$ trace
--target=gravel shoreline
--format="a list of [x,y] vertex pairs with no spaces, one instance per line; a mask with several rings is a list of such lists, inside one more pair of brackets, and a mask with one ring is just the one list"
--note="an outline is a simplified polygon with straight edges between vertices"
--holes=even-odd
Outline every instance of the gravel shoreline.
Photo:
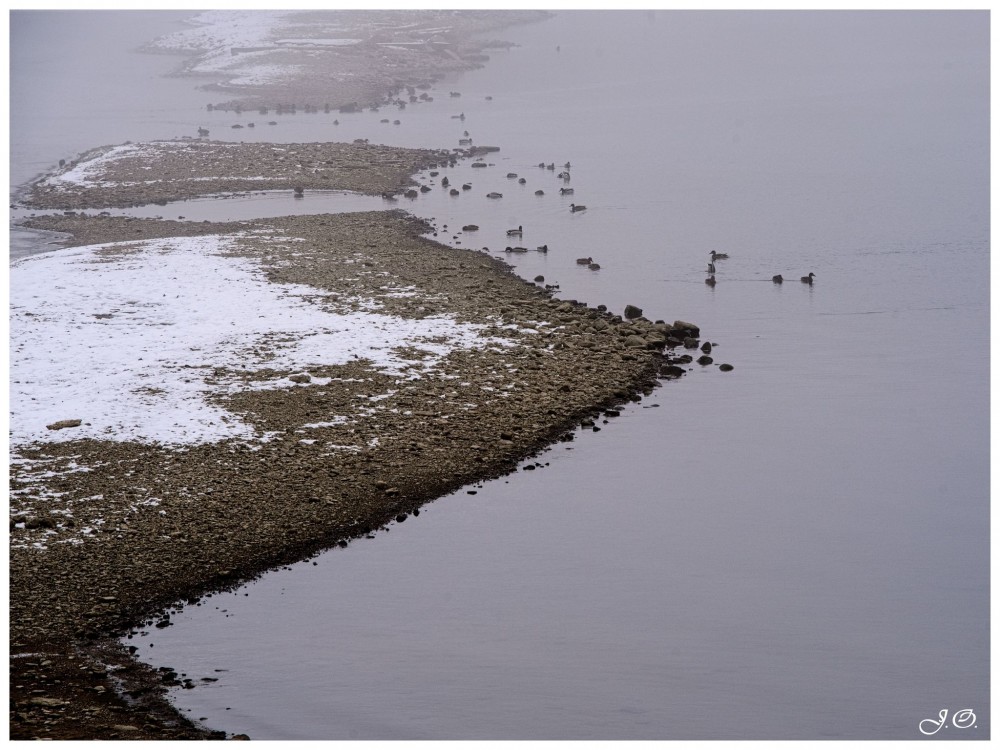
[[[414,296],[385,296],[381,301],[399,318],[414,319],[444,312],[505,340],[505,346],[451,352],[433,371],[412,380],[387,377],[363,362],[310,369],[309,380],[290,389],[253,390],[254,380],[295,377],[295,372],[224,373],[247,383],[247,389],[218,399],[218,403],[275,439],[251,442],[231,440],[185,448],[91,439],[12,447],[11,594],[12,737],[164,737],[219,736],[188,724],[163,702],[163,692],[178,679],[134,664],[112,640],[134,628],[167,622],[166,607],[233,585],[266,571],[403,520],[426,502],[475,481],[515,471],[519,462],[627,401],[652,391],[660,374],[675,378],[684,368],[669,352],[698,331],[639,318],[631,321],[585,305],[551,298],[548,292],[516,277],[504,263],[483,253],[446,247],[420,236],[430,227],[401,211],[297,217],[227,225],[83,216],[35,217],[28,226],[70,233],[87,243],[143,238],[241,231],[249,238],[236,251],[260,264],[273,283],[306,283],[323,293],[334,308],[363,289],[374,296],[386,286],[419,290]],[[296,239],[293,254],[261,241],[254,230]],[[378,411],[362,413],[363,398],[390,392]],[[310,427],[332,413],[348,417],[346,423]],[[347,279],[343,267],[360,261],[367,273]],[[468,410],[469,385],[488,385]],[[155,497],[158,504],[143,512],[143,501]],[[79,529],[96,527],[100,530],[82,538]],[[59,511],[76,508],[72,521]]]
[[[24,207],[62,213],[28,218],[21,225],[70,235],[69,246],[117,243],[97,252],[108,264],[149,251],[149,240],[222,235],[231,238],[230,258],[253,265],[274,284],[314,287],[317,305],[333,314],[350,315],[363,296],[400,321],[421,321],[438,316],[479,328],[491,344],[434,355],[431,342],[397,352],[407,369],[392,375],[363,360],[298,369],[222,367],[192,371],[191,377],[216,388],[212,404],[253,428],[258,437],[180,446],[121,439],[72,438],[74,426],[59,427],[57,440],[11,445],[10,598],[10,737],[14,739],[226,739],[180,715],[166,699],[168,687],[185,685],[184,676],[138,664],[118,639],[139,628],[166,627],[172,607],[237,585],[281,564],[291,563],[418,514],[420,505],[481,479],[505,475],[538,452],[651,393],[660,380],[680,377],[690,365],[699,333],[693,324],[629,319],[552,294],[517,277],[504,262],[480,252],[448,247],[423,237],[431,227],[401,211],[295,217],[241,222],[188,222],[77,214],[80,210],[132,206],[249,190],[337,189],[392,195],[411,184],[413,173],[472,153],[390,148],[366,144],[241,144],[188,140],[97,148],[32,184],[22,197]],[[218,107],[386,103],[385,91],[430,81],[439,73],[479,64],[485,43],[465,43],[469,33],[535,19],[537,14],[457,15],[450,38],[458,57],[381,46],[376,34],[348,55],[327,53],[291,86],[219,87],[234,97]],[[303,53],[282,48],[260,54],[277,63]],[[116,322],[112,313],[80,309],[81,319]],[[355,69],[366,77],[340,80],[330,76]],[[33,309],[11,310],[30,322]],[[261,388],[279,380],[289,387]],[[423,30],[441,22],[432,15]]]

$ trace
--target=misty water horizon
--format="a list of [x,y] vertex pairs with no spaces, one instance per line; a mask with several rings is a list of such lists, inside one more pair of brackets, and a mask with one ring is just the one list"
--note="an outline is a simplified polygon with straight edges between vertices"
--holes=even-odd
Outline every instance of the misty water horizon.
[[[277,127],[241,137],[291,142],[364,138],[392,145],[451,148],[467,129],[475,143],[497,145],[493,170],[447,170],[454,183],[475,179],[475,195],[454,199],[427,173],[419,180],[435,188],[404,208],[441,226],[481,225],[476,244],[502,254],[505,228],[523,224],[526,244],[550,247],[514,260],[517,274],[560,284],[560,296],[620,310],[636,303],[650,319],[693,320],[735,371],[696,367],[612,421],[536,459],[546,464],[436,501],[404,524],[182,610],[170,628],[130,640],[144,661],[219,680],[172,696],[179,707],[210,726],[263,739],[917,739],[942,709],[974,711],[976,727],[949,728],[952,739],[989,737],[989,14],[982,11],[562,11],[549,20],[490,35],[516,42],[478,69],[438,82],[434,102],[406,109],[398,129],[380,123],[381,113],[281,118]],[[11,13],[11,188],[67,157],[105,143],[193,135],[201,125],[223,134],[244,116],[205,110],[218,97],[171,73],[178,59],[130,51],[177,26],[184,12],[140,19],[119,11],[110,16]],[[559,181],[537,163],[571,163],[573,196],[558,196]],[[710,251],[726,252],[713,289],[704,284]],[[599,273],[574,264],[583,255],[601,263]],[[506,173],[527,178],[523,190]]]

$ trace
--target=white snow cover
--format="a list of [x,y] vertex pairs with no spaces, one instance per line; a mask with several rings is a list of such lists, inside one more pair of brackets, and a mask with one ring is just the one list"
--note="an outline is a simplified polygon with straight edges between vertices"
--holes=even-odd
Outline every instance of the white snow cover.
[[[435,366],[437,358],[457,348],[509,345],[508,341],[478,335],[484,326],[458,323],[445,315],[415,321],[366,310],[336,315],[316,305],[317,289],[301,285],[277,285],[266,280],[261,269],[250,259],[222,255],[239,237],[216,234],[78,247],[26,258],[10,266],[10,446],[91,437],[111,440],[187,444],[217,441],[226,438],[260,439],[251,426],[209,402],[207,395],[251,387],[234,381],[209,383],[215,367],[254,371],[268,368],[300,372],[316,366],[342,364],[357,358],[371,360],[376,369],[410,379]],[[419,362],[407,361],[397,349],[412,346],[437,355]],[[45,426],[64,419],[83,419],[81,427],[52,431]],[[100,250],[107,247],[132,248],[136,251],[101,255]],[[269,387],[298,387],[284,377]]]
[[149,156],[150,152],[148,147],[136,144],[125,144],[113,147],[102,153],[77,163],[63,172],[50,176],[46,181],[57,186],[61,183],[69,183],[75,186],[104,184],[95,176],[102,172],[109,163],[128,157]]
[[160,37],[152,44],[161,49],[194,50],[215,53],[212,59],[230,54],[229,48],[265,46],[271,44],[275,30],[286,25],[288,16],[298,11],[284,10],[214,10],[201,13],[189,20],[190,28]]
[[188,21],[193,27],[156,39],[151,46],[169,50],[196,50],[200,53],[189,69],[198,74],[220,74],[229,77],[228,85],[237,86],[272,84],[294,77],[300,70],[299,66],[260,63],[261,54],[256,52],[243,52],[233,55],[233,48],[253,49],[279,46],[274,37],[279,31],[290,27],[289,16],[301,11],[281,10],[215,10],[201,13]]

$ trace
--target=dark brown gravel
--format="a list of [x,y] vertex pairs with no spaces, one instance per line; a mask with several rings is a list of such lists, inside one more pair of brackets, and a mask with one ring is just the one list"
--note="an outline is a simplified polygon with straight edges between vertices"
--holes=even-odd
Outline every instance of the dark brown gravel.
[[[362,143],[322,143],[294,144],[246,143],[196,140],[149,142],[117,159],[98,160],[114,147],[106,146],[92,150],[31,185],[21,202],[25,208],[72,210],[130,207],[179,201],[206,195],[273,190],[344,190],[371,194],[394,193],[412,183],[412,173],[459,157],[456,152],[410,149]],[[84,163],[92,163],[87,183],[62,181],[57,178]]]

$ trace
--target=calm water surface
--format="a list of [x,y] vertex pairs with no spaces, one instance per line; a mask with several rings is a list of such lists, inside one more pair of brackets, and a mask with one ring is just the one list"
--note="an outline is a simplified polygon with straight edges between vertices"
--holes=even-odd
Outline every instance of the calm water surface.
[[[602,427],[533,460],[544,465],[439,500],[402,525],[182,610],[168,629],[131,639],[143,658],[210,682],[176,694],[177,704],[211,726],[264,739],[908,739],[941,710],[973,709],[976,727],[950,730],[952,739],[989,736],[988,29],[986,13],[569,13],[503,34],[522,46],[496,55],[486,68],[440,83],[432,103],[400,112],[401,126],[381,125],[382,114],[286,116],[260,137],[300,140],[368,138],[398,145],[452,147],[467,129],[476,144],[501,146],[486,170],[460,166],[423,179],[435,189],[404,206],[438,224],[438,239],[503,254],[507,228],[524,225],[524,246],[549,245],[549,252],[513,256],[521,274],[561,284],[562,295],[618,310],[632,302],[653,318],[693,320],[734,372],[699,367]],[[713,290],[703,283],[709,250],[727,252]],[[442,175],[474,186],[455,198],[438,188]],[[560,165],[569,161],[574,196],[558,196]],[[215,111],[212,133],[242,118]],[[595,273],[574,263],[591,255],[603,268]],[[811,288],[797,279],[811,270],[818,277]],[[468,222],[482,227],[476,234],[454,231]]]

